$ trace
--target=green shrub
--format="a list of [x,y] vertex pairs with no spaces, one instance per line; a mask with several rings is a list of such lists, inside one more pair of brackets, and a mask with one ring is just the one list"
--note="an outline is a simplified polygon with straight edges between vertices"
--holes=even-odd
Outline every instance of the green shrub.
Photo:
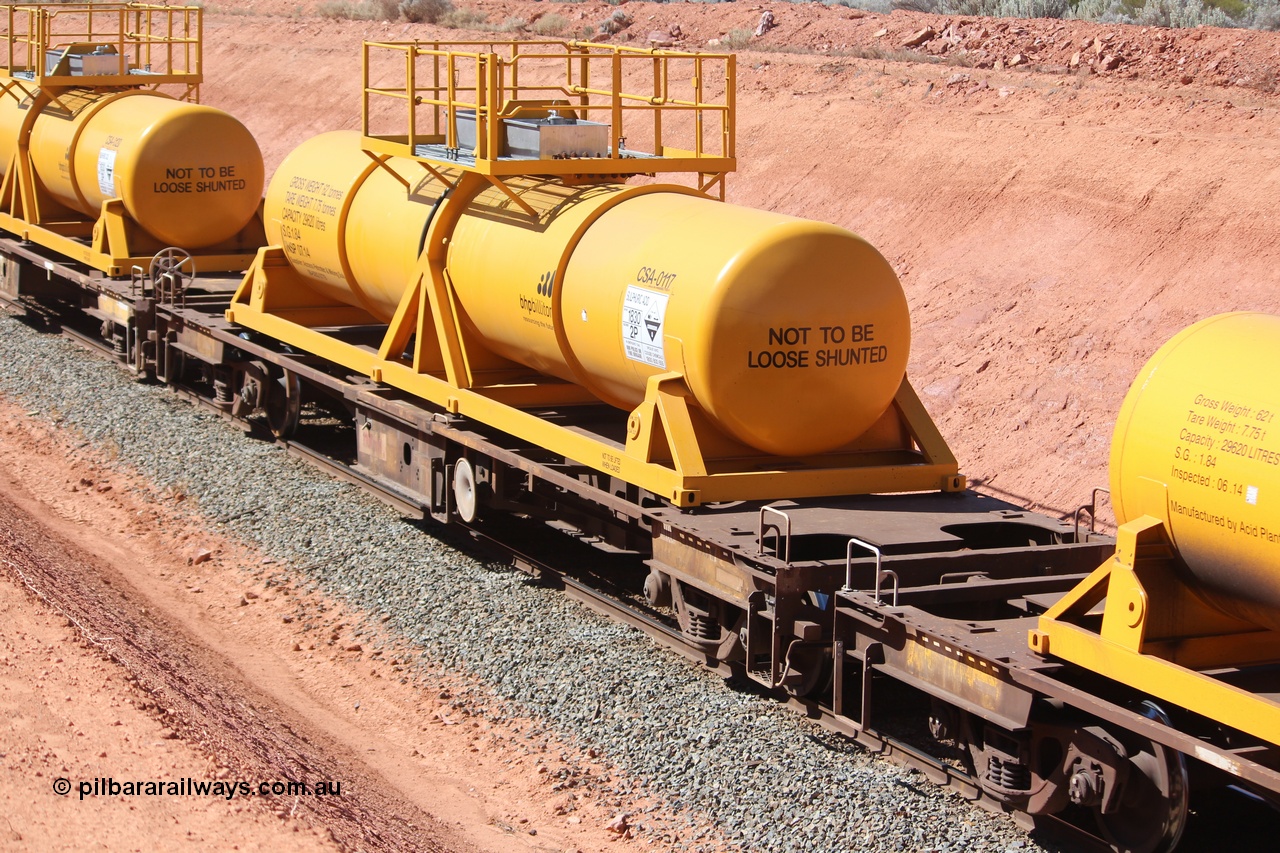
[[753,30],[746,28],[739,28],[730,31],[720,39],[720,46],[733,50],[739,50],[746,47],[750,42],[753,36]]

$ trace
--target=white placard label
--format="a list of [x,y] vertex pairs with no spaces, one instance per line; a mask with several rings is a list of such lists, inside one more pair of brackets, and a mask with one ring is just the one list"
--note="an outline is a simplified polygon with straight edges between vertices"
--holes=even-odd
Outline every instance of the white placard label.
[[626,290],[622,315],[622,335],[625,354],[628,359],[665,369],[664,334],[665,316],[669,295],[631,285]]
[[100,192],[108,199],[116,197],[114,177],[117,150],[109,148],[101,148],[98,163],[98,179]]

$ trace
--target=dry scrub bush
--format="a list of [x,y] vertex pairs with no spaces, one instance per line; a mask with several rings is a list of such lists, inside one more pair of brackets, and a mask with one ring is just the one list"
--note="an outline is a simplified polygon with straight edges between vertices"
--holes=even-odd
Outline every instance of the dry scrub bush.
[[393,21],[399,17],[399,11],[397,7],[397,0],[359,0],[355,2],[348,0],[331,0],[320,5],[317,9],[317,14],[323,17],[339,20],[370,20]]
[[542,16],[532,24],[533,32],[538,35],[548,37],[562,35],[570,26],[569,20],[560,14],[551,13]]
[[454,10],[451,0],[401,0],[398,7],[401,15],[410,23],[434,23],[441,22],[446,15]]
[[488,26],[488,17],[483,13],[474,9],[459,9],[455,8],[442,15],[438,21],[441,26],[452,29],[479,29],[492,30],[493,27]]
[[611,35],[618,33],[630,26],[633,22],[632,17],[622,9],[618,9],[613,12],[603,21],[599,25],[599,31]]
[[738,50],[746,47],[750,42],[753,36],[753,30],[745,28],[741,28],[731,30],[720,39],[720,46],[733,50]]

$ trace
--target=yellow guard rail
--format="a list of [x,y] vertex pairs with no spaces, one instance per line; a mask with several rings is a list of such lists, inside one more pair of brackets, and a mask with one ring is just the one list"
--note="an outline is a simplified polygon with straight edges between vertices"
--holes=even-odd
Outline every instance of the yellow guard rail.
[[2,76],[10,79],[5,90],[26,89],[25,80],[41,90],[80,86],[155,87],[168,84],[186,85],[182,99],[198,100],[198,88],[202,80],[202,8],[198,6],[174,6],[137,3],[90,3],[82,4],[39,4],[7,6],[0,19],[4,23]]
[[[424,43],[416,42],[365,42],[363,58],[362,128],[366,150],[377,157],[404,156],[501,178],[523,175],[550,175],[587,182],[631,175],[682,172],[698,173],[703,192],[718,184],[722,195],[724,176],[735,169],[735,56],[616,46],[576,41],[472,41]],[[504,123],[522,119],[544,119],[550,114],[607,127],[607,147],[590,155],[549,158],[513,156],[503,148]],[[474,124],[474,137],[460,141],[460,121]]]

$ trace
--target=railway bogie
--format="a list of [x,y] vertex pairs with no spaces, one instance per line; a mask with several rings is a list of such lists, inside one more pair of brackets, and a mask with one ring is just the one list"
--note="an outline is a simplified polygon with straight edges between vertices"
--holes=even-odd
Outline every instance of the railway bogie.
[[[567,536],[594,548],[600,559],[578,569],[622,602],[617,607],[685,653],[769,690],[851,737],[923,769],[929,777],[1026,824],[1047,824],[1117,851],[1153,853],[1175,847],[1197,789],[1235,785],[1280,802],[1280,733],[1275,724],[1279,648],[1264,621],[1247,622],[1249,589],[1230,588],[1231,616],[1214,615],[1178,562],[1178,533],[1197,517],[1147,501],[1169,453],[1142,437],[1128,448],[1143,462],[1123,483],[1128,507],[1136,490],[1143,511],[1123,511],[1118,540],[967,489],[958,466],[904,377],[895,376],[864,433],[839,450],[783,455],[705,431],[735,415],[700,412],[707,402],[753,395],[706,388],[710,379],[682,375],[684,340],[654,348],[672,363],[638,368],[619,340],[585,339],[566,327],[603,311],[601,301],[669,300],[691,330],[705,307],[676,306],[681,288],[696,287],[698,244],[673,253],[691,265],[611,267],[606,244],[591,229],[623,210],[696,211],[714,223],[726,209],[701,192],[632,191],[620,174],[679,166],[723,177],[733,158],[672,150],[649,161],[613,146],[588,158],[512,158],[486,148],[499,130],[485,115],[470,159],[457,151],[457,104],[440,135],[409,143],[390,137],[322,137],[317,150],[344,145],[339,176],[324,180],[324,158],[304,156],[273,202],[281,210],[298,208],[300,193],[332,203],[323,232],[300,237],[319,220],[276,216],[270,227],[283,245],[262,246],[247,276],[212,272],[183,250],[159,251],[146,268],[127,273],[57,253],[60,245],[0,236],[0,298],[53,316],[143,379],[155,379],[379,494],[407,514],[459,526],[484,543],[503,540],[515,563],[573,585],[573,567],[554,565]],[[1210,375],[1157,391],[1180,403],[1189,392],[1192,415],[1254,430],[1253,465],[1275,465],[1272,440],[1257,435],[1280,401],[1243,400],[1248,384],[1231,389],[1235,412],[1223,419]],[[371,185],[374,200],[390,198],[419,217],[397,221],[393,254],[378,255],[348,217],[348,189]],[[523,283],[487,287],[486,277],[509,265],[536,272],[534,310],[481,311],[485,299],[515,297]],[[626,284],[589,297],[597,303],[567,311],[562,292],[582,269]],[[498,119],[558,129],[562,104],[513,101]],[[1270,591],[1276,562],[1257,535],[1241,557],[1248,583]],[[743,275],[760,284],[765,264],[752,242],[719,241],[717,268],[740,266],[738,253],[756,259]],[[1270,512],[1259,495],[1270,496],[1273,469],[1242,466],[1240,501]],[[792,235],[796,225],[739,211],[724,221]],[[493,235],[516,233],[537,264],[519,266]],[[801,226],[816,242],[801,242],[815,252],[830,238],[846,248],[858,242],[851,234]],[[1200,548],[1194,569],[1204,578],[1230,585],[1211,551]],[[900,296],[879,255],[864,247],[877,287]],[[1214,630],[1208,638],[1177,633],[1177,617],[1191,613]],[[531,335],[522,319],[494,330],[499,317],[559,313]],[[391,48],[431,60],[458,54],[409,44]],[[451,257],[470,272],[465,295],[456,291]],[[585,351],[607,376],[580,376]],[[434,189],[404,180],[409,161]],[[559,43],[548,54],[582,50],[584,64],[597,54]],[[592,391],[628,386],[621,413],[615,394]],[[1147,431],[1160,429],[1161,417],[1133,422]],[[763,243],[795,262],[772,236]],[[1248,322],[1271,331],[1275,318]],[[1135,639],[1137,625],[1159,629]]]

